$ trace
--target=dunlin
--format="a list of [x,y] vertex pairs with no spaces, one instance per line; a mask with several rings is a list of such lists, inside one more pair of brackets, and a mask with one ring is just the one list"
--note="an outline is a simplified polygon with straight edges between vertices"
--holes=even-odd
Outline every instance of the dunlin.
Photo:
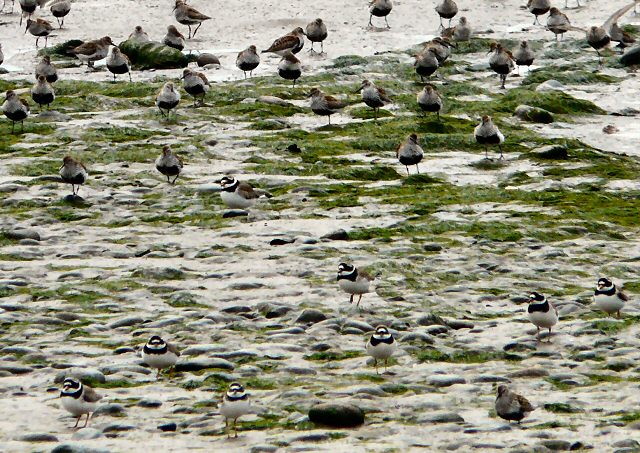
[[527,5],[528,10],[532,13],[535,17],[533,25],[540,24],[539,20],[539,16],[548,13],[551,7],[551,3],[550,0],[528,0]]
[[50,10],[53,16],[57,18],[60,30],[64,26],[64,22],[65,18],[69,13],[71,9],[71,0],[54,0],[50,5]]
[[302,72],[300,60],[294,55],[290,52],[287,52],[282,58],[278,65],[278,72],[279,76],[286,80],[293,80],[293,87],[295,87],[296,80],[300,77]]
[[27,23],[25,31],[25,35],[27,31],[31,34],[36,37],[36,49],[38,46],[39,38],[44,37],[45,39],[45,47],[47,46],[49,34],[53,31],[53,27],[50,22],[39,18],[34,20],[30,19],[27,19]]
[[21,99],[14,91],[10,90],[5,93],[5,101],[2,106],[3,113],[8,119],[12,121],[12,133],[14,133],[15,125],[16,121],[21,123],[21,131],[24,131],[23,121],[28,117],[30,110],[27,101]]
[[167,32],[163,40],[163,43],[168,46],[176,49],[180,51],[184,49],[186,42],[184,37],[177,29],[173,24],[167,27]]
[[415,55],[415,59],[414,66],[416,72],[420,77],[424,83],[424,77],[428,77],[432,75],[438,69],[439,65],[435,50],[432,48],[427,48],[420,53]]
[[71,378],[66,378],[63,383],[62,389],[60,395],[62,406],[77,419],[74,428],[76,428],[82,416],[86,414],[85,428],[87,425],[91,414],[95,411],[97,404],[103,397],[95,392],[93,389],[83,384],[78,380]]
[[501,88],[505,90],[505,84],[507,76],[515,68],[513,57],[510,51],[506,50],[500,43],[491,42],[490,53],[493,53],[489,59],[489,65],[493,71],[500,75],[501,83]]
[[624,307],[625,303],[629,301],[629,297],[624,292],[617,288],[615,284],[608,278],[600,278],[597,283],[597,287],[594,294],[594,298],[596,306],[606,313],[609,314],[617,313],[617,317],[620,318],[620,310]]
[[409,165],[416,165],[416,169],[418,174],[420,173],[418,164],[423,158],[424,152],[418,141],[418,137],[416,134],[412,134],[396,148],[396,155],[400,163],[406,167],[407,175],[409,175]]
[[45,76],[39,76],[36,84],[32,87],[31,92],[31,96],[34,102],[38,104],[41,110],[43,105],[46,105],[49,109],[49,105],[55,100],[55,94],[53,89],[51,85],[46,80]]
[[468,22],[467,18],[463,16],[459,18],[459,23],[455,26],[451,28],[447,28],[442,31],[441,36],[451,39],[452,38],[456,41],[469,41],[471,37],[473,31],[471,27]]
[[520,395],[510,391],[506,385],[499,385],[497,391],[497,397],[495,403],[495,410],[498,416],[509,421],[517,421],[519,425],[522,419],[526,417],[531,412],[535,410],[535,408],[527,399]]
[[315,114],[323,116],[328,116],[329,122],[330,126],[330,119],[331,115],[336,113],[346,106],[344,102],[329,95],[325,95],[322,91],[317,88],[313,88],[308,95],[311,99],[311,109]]
[[376,121],[377,119],[378,110],[386,104],[392,102],[384,89],[378,87],[373,83],[368,80],[364,80],[358,90],[361,94],[362,100],[365,104],[373,109]]
[[[171,110],[175,109],[178,105],[181,99],[181,95],[172,82],[167,82],[161,89],[158,94],[156,98],[156,104],[160,111],[163,116],[166,116],[170,115]],[[165,115],[164,110],[168,113]]]
[[548,341],[551,342],[551,329],[558,321],[558,311],[552,303],[547,300],[545,296],[537,292],[532,292],[529,297],[530,297],[528,308],[527,310],[529,319],[537,328],[537,339],[540,340],[540,328],[548,329],[549,334]]
[[130,83],[132,81],[130,69],[130,62],[128,57],[120,51],[120,49],[116,46],[114,46],[111,51],[111,52],[107,58],[106,63],[107,69],[112,73],[114,78],[114,83],[116,80],[116,75],[121,74],[129,74]]
[[484,115],[481,122],[474,130],[474,136],[478,144],[484,145],[485,149],[485,158],[488,159],[488,145],[498,145],[500,152],[500,159],[503,159],[503,154],[501,145],[504,141],[504,137],[492,120],[490,116]]
[[182,78],[183,80],[183,87],[187,93],[191,95],[194,99],[194,107],[196,107],[196,102],[199,97],[200,105],[204,105],[204,101],[206,94],[210,89],[210,85],[208,80],[204,74],[200,72],[196,72],[188,68],[184,69]]
[[609,36],[611,41],[618,43],[617,47],[623,50],[625,47],[629,46],[635,42],[634,38],[626,32],[621,29],[617,23],[617,21],[633,7],[637,6],[637,1],[621,8],[616,11],[607,19],[603,25],[604,29]]
[[295,54],[299,52],[304,47],[304,30],[300,27],[298,27],[291,32],[275,40],[268,49],[262,51],[261,53],[274,53],[282,57],[288,52]]
[[514,50],[513,54],[513,58],[518,69],[519,74],[519,66],[527,66],[528,69],[533,63],[535,56],[532,50],[528,45],[527,41],[522,41],[518,47]]
[[306,37],[310,40],[311,44],[311,48],[308,52],[316,53],[313,47],[315,42],[319,42],[321,45],[321,50],[320,55],[324,54],[323,45],[323,41],[327,38],[328,34],[327,28],[322,19],[318,18],[312,22],[307,25],[306,30]]
[[[210,17],[201,13],[192,7],[186,4],[186,2],[182,0],[176,0],[174,8],[174,12],[177,22],[183,25],[187,25],[189,30],[188,39],[190,39],[195,36],[198,30],[204,21],[211,19]],[[197,25],[192,35],[191,30],[192,25]]]
[[72,194],[76,196],[81,185],[85,183],[88,177],[88,173],[86,168],[83,163],[67,155],[63,160],[63,164],[60,168],[59,174],[64,182],[72,185]]
[[[235,437],[238,438],[237,425],[237,419],[252,412],[249,396],[242,385],[238,383],[232,383],[223,397],[222,401],[219,406],[221,415],[225,418],[225,431],[227,432],[227,436],[230,437],[231,429],[235,429]],[[231,427],[229,421],[233,422]]]
[[260,63],[260,57],[258,53],[255,45],[251,45],[246,49],[238,53],[236,60],[236,65],[239,69],[243,71],[245,79],[247,78],[247,70],[249,73],[252,77],[252,71],[257,68]]
[[98,40],[88,41],[70,51],[70,53],[74,54],[81,62],[85,62],[91,68],[93,68],[94,62],[106,58],[108,54],[110,46],[115,46],[110,37],[106,36]]
[[448,59],[451,54],[451,47],[455,47],[456,45],[450,41],[449,37],[435,37],[430,41],[426,44],[425,49],[433,49],[435,55],[438,61],[439,65],[441,65]]
[[44,76],[47,82],[52,83],[56,82],[58,79],[57,71],[56,68],[51,62],[50,56],[45,55],[35,68],[35,76],[37,80],[40,76]]
[[[161,155],[156,159],[155,164],[156,168],[159,172],[167,177],[167,182],[174,185],[181,172],[184,165],[182,159],[172,152],[170,145],[164,145]],[[172,182],[170,177],[174,177]]]
[[372,20],[373,16],[379,17],[383,17],[387,28],[390,29],[387,19],[387,15],[388,16],[392,10],[393,6],[391,0],[372,0],[369,6],[370,6],[369,10],[370,14],[369,26],[373,27]]
[[611,40],[604,27],[592,26],[586,31],[586,38],[589,45],[597,52],[600,65],[602,65],[602,58],[600,52],[600,50],[608,46]]
[[427,84],[423,89],[417,96],[417,102],[419,106],[423,112],[436,112],[439,120],[440,118],[439,113],[443,106],[443,102],[440,95],[434,86]]
[[37,0],[19,0],[20,8],[21,6],[21,11],[20,26],[22,25],[22,21],[25,16],[30,19],[35,10],[38,5]]
[[138,25],[139,26],[136,26],[133,32],[129,35],[128,40],[130,40],[142,43],[151,41],[147,33],[143,30],[142,26]]
[[436,5],[435,9],[438,14],[440,18],[440,28],[444,28],[442,21],[444,19],[449,19],[449,27],[451,27],[451,21],[454,16],[458,13],[458,7],[454,0],[443,0],[438,4]]
[[554,33],[557,41],[558,41],[558,34],[562,38],[564,33],[568,31],[573,29],[567,15],[563,13],[556,7],[552,7],[549,12],[549,16],[547,20],[547,29]]
[[371,289],[371,283],[376,279],[368,273],[359,269],[352,264],[344,263],[340,263],[338,267],[337,281],[340,289],[350,295],[350,304],[352,304],[354,300],[354,296],[360,296],[356,305],[358,308],[364,294],[369,293]]

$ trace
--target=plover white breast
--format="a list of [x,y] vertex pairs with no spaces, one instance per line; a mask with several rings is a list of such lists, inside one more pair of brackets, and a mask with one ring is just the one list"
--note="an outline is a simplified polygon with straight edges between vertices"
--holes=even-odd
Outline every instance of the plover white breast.
[[558,311],[552,303],[547,300],[545,296],[537,292],[531,292],[529,303],[527,310],[529,319],[537,328],[537,339],[540,340],[540,328],[548,329],[549,333],[548,341],[551,341],[551,328],[556,325],[558,321]]
[[597,307],[609,315],[616,313],[618,318],[620,317],[620,312],[621,310],[629,299],[626,293],[618,289],[614,283],[609,278],[600,278],[597,283],[597,287],[594,293],[594,299]]
[[231,176],[225,176],[220,180],[221,190],[220,195],[223,202],[228,208],[235,209],[246,209],[254,205],[260,196],[260,195],[248,182],[242,182]]
[[364,271],[360,270],[351,264],[345,263],[340,263],[338,267],[337,281],[340,288],[345,292],[350,295],[350,304],[352,303],[355,295],[359,296],[357,307],[359,307],[363,294],[370,293],[371,282],[374,281],[374,277]]
[[50,105],[55,99],[55,93],[51,85],[47,81],[45,76],[40,75],[36,83],[31,89],[31,96],[34,102],[39,105],[41,110],[43,105],[46,105],[48,109]]
[[[167,82],[161,89],[158,94],[156,98],[156,105],[159,109],[162,115],[167,117],[173,109],[174,110],[178,105],[181,99],[181,95],[172,82]],[[167,111],[166,115],[164,114],[165,109]]]
[[91,414],[95,411],[98,401],[102,399],[102,396],[96,393],[94,389],[83,384],[80,381],[73,378],[66,378],[63,382],[60,396],[63,407],[72,415],[77,418],[74,428],[76,428],[82,416],[86,414],[86,420],[83,427],[87,426]]
[[[219,407],[220,412],[225,419],[225,429],[229,438],[231,429],[235,429],[235,437],[238,438],[237,427],[237,419],[244,415],[248,414],[252,412],[249,396],[242,385],[238,383],[232,383],[225,394]],[[229,421],[233,422],[232,426],[230,426]]]
[[153,335],[144,346],[142,350],[142,358],[144,363],[157,370],[156,379],[159,377],[161,370],[174,367],[180,355],[178,348],[173,344],[164,341],[160,336]]

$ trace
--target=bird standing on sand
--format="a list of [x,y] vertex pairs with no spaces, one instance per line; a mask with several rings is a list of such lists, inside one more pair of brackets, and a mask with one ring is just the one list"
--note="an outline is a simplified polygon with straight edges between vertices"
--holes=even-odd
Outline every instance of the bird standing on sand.
[[505,89],[505,84],[507,76],[515,68],[513,57],[509,51],[507,50],[499,43],[492,42],[491,44],[489,53],[493,53],[489,59],[489,65],[493,71],[500,75],[501,82],[501,89]]
[[54,17],[56,17],[60,30],[64,25],[64,21],[66,16],[70,13],[71,7],[71,0],[54,0],[50,5],[50,11]]
[[37,0],[18,0],[21,8],[21,16],[19,25],[21,26],[23,19],[26,16],[29,20],[35,11],[38,5]]
[[396,148],[396,156],[401,164],[406,166],[407,174],[409,177],[409,165],[416,165],[417,174],[420,174],[418,164],[423,158],[424,152],[419,144],[417,134],[412,134]]
[[369,5],[370,6],[369,10],[370,14],[369,26],[373,27],[372,20],[372,16],[380,17],[384,18],[387,29],[390,29],[387,19],[387,15],[388,16],[392,10],[393,6],[391,0],[372,0]]
[[608,278],[600,278],[597,283],[597,287],[594,294],[594,298],[596,306],[606,313],[610,315],[616,312],[619,319],[621,310],[629,299],[625,293],[617,288],[615,284]]
[[[201,13],[194,8],[186,4],[185,0],[176,0],[174,8],[174,12],[177,22],[183,25],[187,25],[189,30],[188,39],[190,39],[195,36],[198,30],[204,21],[211,19],[212,18]],[[191,30],[192,25],[197,25],[192,35]]]
[[[169,116],[171,111],[177,107],[181,99],[181,95],[172,82],[167,82],[161,89],[158,94],[156,98],[156,105],[159,109],[162,115],[165,116]],[[165,115],[164,110],[168,111]]]
[[304,43],[304,32],[301,27],[297,27],[291,32],[275,40],[268,49],[262,51],[261,53],[274,53],[282,57],[288,52],[295,54],[302,50]]
[[86,414],[87,418],[83,427],[87,426],[89,419],[96,408],[97,402],[104,397],[98,394],[91,388],[83,384],[78,380],[71,378],[66,378],[63,382],[62,389],[60,395],[63,407],[75,417],[77,417],[76,423],[73,428],[76,428],[82,416]]
[[[237,425],[237,419],[242,416],[248,414],[252,411],[249,396],[242,385],[238,383],[232,383],[223,397],[222,401],[219,406],[221,415],[225,418],[225,431],[227,432],[227,436],[230,437],[231,428],[235,430],[235,437],[238,438]],[[229,420],[233,421],[233,425],[230,427]]]
[[27,102],[19,97],[14,91],[10,90],[5,93],[5,101],[2,106],[3,113],[8,119],[12,121],[12,133],[14,133],[16,121],[21,123],[21,131],[24,132],[24,126],[23,122],[28,116],[30,112],[29,106]]
[[545,14],[550,11],[551,5],[550,0],[528,0],[527,5],[528,10],[532,13],[535,17],[533,25],[540,24],[539,20],[539,16]]
[[128,57],[120,51],[120,49],[116,46],[114,46],[111,51],[111,52],[107,58],[106,63],[107,69],[112,73],[114,78],[114,83],[116,80],[116,75],[123,74],[129,74],[130,83],[132,81],[130,69],[130,62]]
[[526,41],[522,41],[518,47],[513,52],[513,58],[517,67],[519,75],[519,66],[527,66],[528,69],[533,63],[535,56],[533,52]]
[[376,121],[377,119],[378,110],[386,104],[392,102],[384,89],[378,87],[373,83],[368,80],[364,80],[357,91],[361,92],[362,101],[368,106],[373,109]]
[[153,335],[144,346],[141,354],[144,363],[157,370],[156,378],[158,380],[161,370],[174,367],[180,355],[178,348],[173,344],[166,342],[159,336]]
[[110,37],[106,36],[98,40],[88,41],[73,49],[69,52],[76,56],[80,60],[87,63],[88,67],[93,68],[94,66],[94,62],[106,58],[108,54],[110,46],[115,46]]
[[540,328],[547,329],[549,332],[548,341],[551,342],[551,329],[558,321],[558,312],[555,306],[550,302],[541,294],[537,292],[531,292],[529,303],[527,310],[529,319],[537,328],[537,339],[540,340]]
[[[159,172],[167,177],[167,182],[174,185],[180,174],[184,164],[181,158],[173,153],[170,145],[164,145],[161,155],[156,159],[155,164],[156,168]],[[170,177],[174,177],[173,181],[170,180]]]
[[252,77],[252,71],[257,68],[260,63],[260,57],[258,53],[255,45],[251,45],[246,49],[238,53],[236,60],[236,65],[239,69],[243,71],[245,79],[247,78],[247,70]]
[[221,190],[220,195],[223,202],[229,209],[246,209],[252,206],[258,199],[260,195],[249,183],[237,180],[234,176],[225,176],[220,180]]
[[47,82],[52,83],[56,82],[58,79],[57,71],[56,68],[51,62],[50,56],[45,55],[35,68],[35,76],[37,80],[40,76],[44,76]]
[[444,26],[442,22],[443,19],[449,19],[449,27],[451,27],[451,21],[454,16],[458,13],[458,7],[454,0],[443,0],[438,4],[436,5],[435,9],[438,14],[440,18],[440,28],[444,29]]
[[39,38],[44,37],[45,39],[45,47],[47,47],[49,34],[53,31],[53,27],[50,22],[43,19],[38,18],[34,20],[27,19],[25,35],[27,31],[31,34],[36,37],[36,49],[38,46]]
[[388,359],[391,358],[397,347],[397,343],[387,327],[381,325],[377,327],[375,331],[367,343],[365,348],[367,352],[374,360],[374,365],[376,369],[376,373],[379,374],[378,367],[378,360],[384,360],[385,373],[387,370]]
[[498,416],[509,421],[517,421],[519,425],[522,420],[531,412],[535,410],[535,408],[527,399],[520,395],[510,391],[506,385],[499,385],[497,391],[497,397],[495,403],[495,410]]
[[374,281],[374,277],[364,271],[360,270],[351,264],[344,263],[340,263],[338,267],[337,281],[340,288],[345,292],[350,295],[350,304],[352,304],[356,294],[359,298],[356,306],[359,307],[363,295],[370,292],[371,281]]
[[[59,173],[64,182],[72,185],[72,193],[75,197],[79,191],[80,186],[85,183],[88,177],[88,173],[86,168],[83,163],[67,155],[63,159],[63,164],[60,168]],[[78,186],[77,190],[75,186]]]
[[45,76],[41,75],[38,79],[36,83],[31,89],[31,96],[34,102],[38,104],[41,110],[43,105],[46,105],[48,109],[50,105],[55,99],[55,93],[51,85],[47,81]]
[[432,75],[438,69],[439,65],[435,50],[432,48],[427,48],[414,56],[415,58],[414,65],[415,71],[420,77],[422,82],[424,82],[424,77],[428,77]]
[[210,89],[210,85],[208,80],[204,74],[200,72],[196,72],[188,68],[184,69],[182,78],[183,80],[183,87],[187,93],[191,95],[194,99],[194,107],[197,106],[196,102],[199,97],[200,105],[204,105],[204,101],[206,94]]
[[343,101],[339,100],[334,97],[329,95],[325,95],[322,91],[317,88],[313,88],[309,94],[311,101],[311,109],[315,114],[323,116],[328,116],[328,124],[331,125],[330,119],[331,115],[336,113],[345,107],[346,105]]
[[586,38],[589,45],[596,50],[598,57],[599,61],[599,65],[602,66],[602,58],[600,52],[603,49],[608,46],[611,40],[604,27],[592,26],[586,31]]
[[577,28],[572,26],[567,15],[563,13],[556,7],[552,7],[549,11],[549,16],[547,20],[547,29],[554,33],[556,38],[557,43],[559,34],[562,39],[564,33],[571,30],[575,30]]
[[142,26],[138,25],[137,25],[132,33],[129,35],[128,40],[131,40],[140,43],[148,42],[151,40],[150,39],[147,33],[143,30]]
[[278,65],[278,72],[279,76],[286,80],[293,80],[293,87],[295,87],[296,80],[301,76],[302,70],[301,63],[299,59],[294,55],[290,52],[287,52],[282,58]]
[[439,121],[440,117],[439,113],[443,106],[443,102],[440,95],[434,86],[427,84],[423,89],[417,96],[417,102],[419,106],[423,112],[436,112]]
[[311,49],[308,51],[312,53],[318,53],[313,49],[314,43],[319,42],[321,45],[321,50],[320,55],[324,54],[323,45],[323,41],[327,38],[328,34],[327,28],[321,18],[317,18],[306,26],[305,34],[311,43]]
[[460,41],[461,42],[470,40],[473,31],[466,17],[462,16],[464,17],[460,17],[459,22],[455,27],[443,29],[441,36],[442,37],[452,38],[456,41]]
[[184,37],[177,29],[174,25],[170,25],[167,29],[167,33],[163,39],[163,44],[181,51],[185,48],[186,42]]
[[500,159],[503,159],[503,153],[501,145],[504,141],[504,136],[493,122],[490,116],[484,115],[481,122],[474,130],[474,136],[478,144],[484,145],[485,149],[485,159],[488,159],[488,145],[498,145],[500,152]]

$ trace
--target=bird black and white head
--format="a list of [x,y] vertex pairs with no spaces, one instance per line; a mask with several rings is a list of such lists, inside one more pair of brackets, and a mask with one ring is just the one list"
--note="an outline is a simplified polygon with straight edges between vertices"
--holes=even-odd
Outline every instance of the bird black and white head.
[[534,291],[530,293],[529,298],[531,303],[540,303],[545,301],[545,296],[537,292]]
[[237,398],[242,396],[245,394],[245,390],[243,386],[239,383],[235,382],[231,384],[230,385],[226,395],[232,398]]
[[387,327],[382,325],[381,325],[377,327],[376,328],[375,332],[373,335],[374,338],[380,340],[385,340],[391,337],[392,336]]
[[606,278],[600,278],[597,283],[597,289],[600,290],[606,290],[610,289],[614,286],[612,281],[610,279]]
[[231,176],[225,176],[220,180],[220,184],[223,189],[227,188],[232,187],[237,183],[235,177]]
[[155,335],[151,337],[147,343],[147,347],[151,349],[160,349],[164,348],[166,344],[165,341],[159,336]]
[[353,265],[345,263],[340,263],[338,267],[338,273],[341,274],[348,274],[354,271],[355,267]]
[[76,392],[82,388],[82,385],[80,381],[73,378],[65,378],[64,382],[63,380],[61,395],[68,394],[72,394]]

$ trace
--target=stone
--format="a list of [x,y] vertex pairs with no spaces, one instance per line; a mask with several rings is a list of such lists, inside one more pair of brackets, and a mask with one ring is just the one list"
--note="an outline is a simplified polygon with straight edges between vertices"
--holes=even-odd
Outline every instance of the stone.
[[440,325],[442,326],[446,325],[446,323],[443,318],[437,315],[433,314],[429,314],[427,315],[422,317],[417,320],[417,323],[422,326]]
[[90,385],[94,382],[105,383],[106,379],[104,375],[100,370],[93,368],[71,368],[57,374],[53,382],[60,385],[66,377],[72,377],[81,380],[84,384]]
[[428,413],[423,415],[418,418],[418,423],[463,423],[466,421],[460,415],[454,412],[441,412],[439,413]]
[[262,103],[287,107],[288,106],[292,106],[293,104],[281,98],[275,96],[263,95],[264,96],[260,96],[254,101],[257,103]]
[[288,237],[286,238],[275,238],[273,239],[268,243],[272,246],[279,246],[284,245],[291,244],[295,242],[295,238]]
[[305,323],[314,324],[323,321],[327,319],[326,315],[320,311],[315,309],[305,309],[300,314],[295,321],[297,323]]
[[162,424],[157,427],[160,430],[166,432],[172,432],[177,430],[177,426],[175,422],[170,422],[168,423]]
[[551,91],[564,91],[566,88],[563,84],[558,81],[553,79],[549,79],[544,82],[539,84],[537,88],[536,86],[536,91],[540,92]]
[[626,440],[621,440],[616,442],[612,444],[613,447],[620,448],[628,448],[633,449],[640,450],[640,443],[637,441],[633,439],[624,439]]
[[126,40],[118,46],[122,52],[129,58],[133,67],[144,70],[151,69],[174,69],[185,68],[192,61],[197,58],[192,55],[185,55],[180,51],[165,45],[161,43],[152,41],[142,42],[134,40]]
[[347,232],[343,229],[338,229],[340,230],[337,230],[321,236],[321,239],[328,240],[349,240],[349,236]]
[[640,64],[640,45],[636,45],[627,50],[620,58],[620,63],[625,66],[634,66]]
[[344,428],[355,427],[363,424],[365,419],[365,415],[362,409],[352,404],[334,403],[322,403],[314,406],[310,409],[308,415],[311,422],[336,428]]
[[37,241],[41,241],[41,236],[37,231],[29,229],[18,228],[11,230],[3,231],[3,234],[10,239],[16,240],[31,239]]
[[58,442],[58,438],[52,434],[44,433],[33,433],[31,434],[24,435],[18,438],[19,441],[28,442]]
[[548,145],[546,146],[540,147],[533,150],[529,153],[533,156],[541,159],[562,160],[568,159],[568,152],[566,146],[562,145]]
[[570,450],[571,444],[569,441],[557,439],[549,439],[547,440],[542,440],[539,444],[553,451],[566,451]]
[[49,110],[38,113],[37,119],[41,121],[54,122],[67,122],[72,120],[71,116],[61,113],[57,111]]
[[7,364],[3,364],[5,365],[0,365],[0,372],[6,372],[15,375],[27,374],[33,371],[33,368],[30,367],[17,364],[15,365]]
[[206,358],[204,359],[195,359],[183,361],[178,362],[175,367],[175,371],[179,372],[186,371],[197,371],[214,368],[219,369],[230,370],[230,371],[234,369],[234,364],[226,360],[218,358]]
[[130,316],[128,317],[122,318],[112,322],[108,326],[112,328],[126,327],[135,325],[144,322],[144,318],[136,316]]
[[435,243],[424,243],[422,247],[424,251],[431,252],[438,252],[443,250],[443,246],[439,244]]
[[237,209],[229,209],[231,210],[226,210],[223,214],[223,218],[231,218],[235,217],[248,216],[249,212],[245,210]]
[[86,427],[77,431],[73,434],[72,439],[77,440],[87,440],[96,439],[102,437],[103,435],[101,431],[97,429],[90,427]]
[[427,382],[431,385],[438,387],[447,387],[456,384],[465,384],[466,382],[465,378],[461,376],[453,374],[438,374],[436,375],[432,375],[427,378]]
[[52,449],[50,453],[110,453],[109,450],[87,447],[83,445],[70,443],[61,444]]
[[158,408],[162,406],[162,401],[153,399],[142,399],[144,400],[140,400],[137,404],[137,406],[145,408]]
[[475,325],[471,322],[463,320],[446,320],[446,325],[451,328],[455,330],[464,329],[473,329]]
[[197,56],[196,61],[197,65],[200,67],[204,67],[210,65],[221,65],[220,61],[218,57],[210,53],[202,53]]
[[113,423],[104,427],[102,430],[103,433],[116,432],[121,432],[134,430],[138,427],[132,425],[128,425],[119,423]]
[[111,403],[107,404],[103,404],[98,406],[92,416],[103,415],[122,415],[126,413],[125,407],[123,405],[115,403]]
[[521,120],[529,122],[547,124],[553,123],[554,119],[552,113],[544,109],[527,105],[520,105],[514,110],[514,115]]

